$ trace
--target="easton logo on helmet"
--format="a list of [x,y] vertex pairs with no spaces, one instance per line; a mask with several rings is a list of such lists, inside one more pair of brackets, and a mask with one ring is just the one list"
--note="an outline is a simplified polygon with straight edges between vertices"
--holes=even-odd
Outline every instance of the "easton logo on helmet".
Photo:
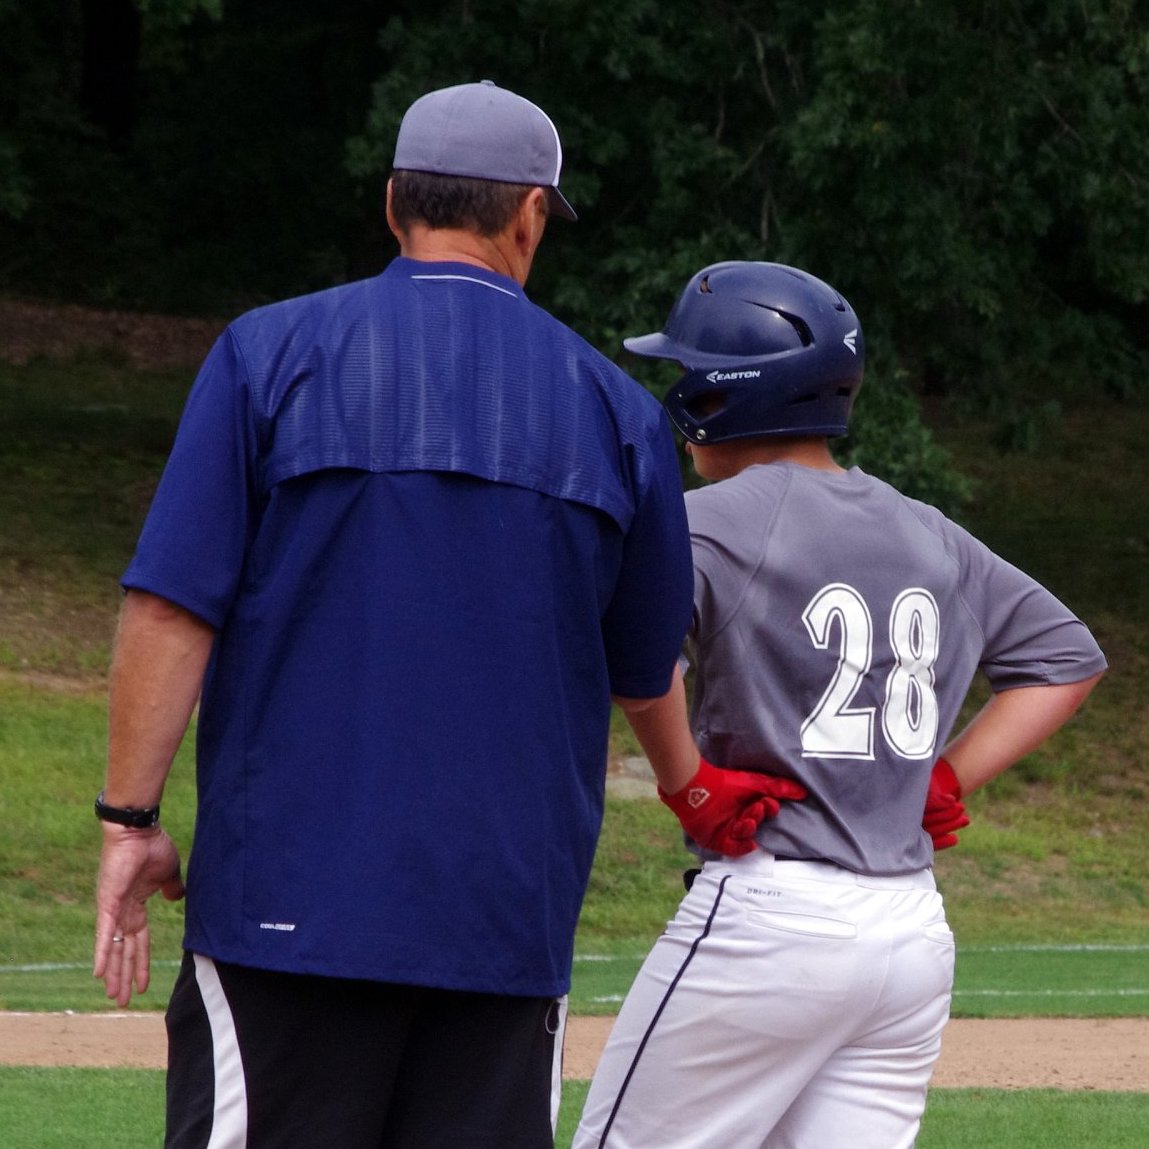
[[843,342],[848,349],[855,355],[857,354],[856,344],[857,328],[854,328],[843,337]]
[[727,372],[715,371],[708,373],[705,378],[709,382],[714,383],[742,379],[751,379],[761,377],[761,370],[744,370],[742,371],[731,371]]

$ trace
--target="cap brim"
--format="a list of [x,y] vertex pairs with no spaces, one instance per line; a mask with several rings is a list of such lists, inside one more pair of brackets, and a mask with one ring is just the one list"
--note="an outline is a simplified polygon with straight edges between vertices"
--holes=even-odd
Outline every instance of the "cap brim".
[[546,188],[550,213],[564,219],[573,222],[578,220],[577,214],[557,187],[550,186]]

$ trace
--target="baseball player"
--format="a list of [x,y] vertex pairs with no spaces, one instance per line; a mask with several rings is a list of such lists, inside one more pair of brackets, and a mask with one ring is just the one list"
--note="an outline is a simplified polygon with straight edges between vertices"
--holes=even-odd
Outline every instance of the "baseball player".
[[[727,262],[707,267],[690,279],[661,332],[624,341],[638,355],[677,361],[684,373],[665,403],[699,474],[713,484],[687,495],[695,571],[694,611],[688,646],[696,677],[688,730],[681,693],[648,710],[639,736],[648,752],[684,771],[700,752],[713,765],[790,777],[808,792],[759,826],[755,850],[733,857],[699,849],[702,870],[643,966],[621,1010],[590,1090],[573,1149],[908,1149],[915,1140],[951,997],[955,947],[931,869],[933,853],[961,823],[960,799],[1028,753],[1072,715],[1104,671],[1105,658],[1086,627],[1049,592],[938,512],[862,472],[837,465],[827,439],[844,434],[863,375],[863,333],[856,313],[836,290],[801,270],[771,263]],[[955,738],[950,731],[976,672],[990,681],[992,699]]]

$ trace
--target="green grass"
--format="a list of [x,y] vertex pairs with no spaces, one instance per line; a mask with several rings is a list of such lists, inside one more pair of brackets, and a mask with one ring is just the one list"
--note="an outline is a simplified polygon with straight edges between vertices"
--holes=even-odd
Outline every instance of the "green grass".
[[[1049,1017],[1123,1017],[1149,1014],[1149,944],[1078,947],[1061,943],[1038,946],[1020,946],[1008,943],[992,946],[962,945],[959,941],[952,1016],[962,1018]],[[583,1015],[608,1015],[616,1012],[644,957],[643,949],[593,952],[580,951],[575,963],[571,1000],[572,1013]]]
[[99,357],[67,363],[36,362],[23,367],[0,364],[0,615],[0,668],[67,674],[98,674],[106,669],[113,632],[118,577],[125,566],[171,441],[190,381],[188,373],[150,374],[129,370],[114,361]]
[[1149,944],[1112,942],[1100,944],[1022,945],[980,945],[959,944],[952,1014],[958,1017],[1020,1017],[1053,1016],[1114,1017],[1149,1014]]
[[[0,1008],[102,1008],[105,1003],[89,977],[86,984],[71,970],[60,971],[61,986],[46,988],[42,973],[8,973],[12,966],[87,963],[93,924],[92,901],[100,834],[90,806],[102,780],[106,730],[104,695],[39,687],[26,682],[0,679],[0,760],[4,765],[4,786],[0,788],[0,822],[5,828],[0,844],[0,976]],[[180,753],[165,796],[165,820],[181,844],[190,841],[194,796],[189,744]],[[151,909],[158,955],[177,956],[182,928],[182,909],[158,899]]]
[[0,1067],[0,1143],[7,1149],[153,1149],[163,1143],[164,1073],[159,1070],[56,1069]]
[[[0,1009],[92,1011],[108,1007],[88,969],[92,915],[90,894],[99,832],[88,810],[99,767],[93,754],[91,783],[76,780],[67,746],[84,744],[84,731],[103,723],[99,701],[52,695],[9,683],[0,685],[0,715],[9,717],[21,698],[34,699],[33,717],[16,725],[32,745],[55,744],[31,755],[43,764],[40,773],[18,773],[0,796],[0,814],[19,806],[20,816],[5,820],[17,829],[0,849],[0,915],[9,927],[0,933]],[[1017,929],[1012,901],[1000,902],[992,888],[950,897],[950,917],[975,919],[989,940],[965,937],[959,926],[954,1016],[1121,1016],[1149,1014],[1149,934],[1143,914],[1124,918],[1102,903],[1089,904],[1090,882],[1083,878],[1073,902],[1046,892],[1045,915],[1034,917],[1031,930]],[[614,1013],[645,954],[681,897],[681,872],[688,860],[668,812],[656,801],[612,799],[578,938],[571,1003],[574,1014]],[[158,1009],[166,1003],[178,956],[183,907],[157,901],[151,906],[156,960],[153,987],[131,1008]],[[188,746],[184,748],[166,797],[173,836],[187,850],[193,796]],[[10,721],[0,717],[0,757],[6,753],[3,733]],[[962,859],[962,866],[980,867],[975,845],[974,861]],[[994,866],[1001,865],[1002,848],[990,856]]]
[[[1046,943],[1145,944],[1149,939],[1149,778],[1142,748],[1149,743],[1149,713],[1143,703],[1149,672],[1149,608],[1145,592],[1149,529],[1143,509],[1149,469],[1141,444],[1149,435],[1149,405],[1100,406],[1050,427],[1040,455],[998,455],[990,445],[992,428],[933,415],[935,429],[976,482],[969,524],[1005,555],[1048,581],[1099,633],[1113,666],[1079,716],[1051,742],[970,800],[972,822],[959,847],[939,855],[937,870],[960,947]],[[0,805],[5,834],[0,850],[0,967],[87,963],[97,828],[88,811],[102,774],[105,733],[103,676],[119,598],[116,581],[127,560],[171,440],[191,375],[133,372],[106,355],[84,361],[0,367],[0,647],[0,666],[21,674],[0,679],[0,756],[6,775]],[[678,903],[685,858],[672,817],[654,801],[612,801],[577,939],[580,955],[612,955],[624,961],[580,964],[575,1007],[601,1011],[648,947]],[[0,1005],[99,1009],[103,999],[67,969],[56,974],[0,972]],[[165,823],[186,852],[194,813],[190,746],[185,746],[165,796]],[[181,907],[155,904],[156,958],[178,952]],[[616,754],[635,753],[634,742],[617,715],[612,734]],[[1077,1010],[1082,1001],[1045,1000],[1045,1009]],[[959,1009],[990,1008],[986,1000],[959,999]],[[162,1005],[162,972],[151,1005]],[[1123,1001],[1134,1012],[1145,1006],[1131,995]]]
[[[933,413],[933,426],[977,485],[967,524],[1004,555],[1049,583],[1094,629],[1110,657],[1111,671],[1077,719],[1046,746],[969,801],[973,823],[936,866],[958,941],[955,1016],[1149,1015],[1145,969],[1149,967],[1149,774],[1143,749],[1149,742],[1149,605],[1146,594],[1149,408],[1138,406],[1099,405],[1049,427],[1040,454],[1000,456],[991,447],[992,427]],[[0,820],[0,1008],[97,1010],[107,1005],[88,970],[98,830],[90,806],[102,775],[105,732],[103,683],[118,604],[117,585],[163,462],[191,375],[130,372],[112,358],[0,368]],[[673,819],[656,801],[611,801],[579,933],[572,1005],[575,1013],[613,1012],[651,942],[679,902],[685,857]],[[0,1069],[0,1145],[21,1149],[156,1146],[162,1124],[162,1074],[143,1071]],[[919,1149],[1107,1146],[1143,1146],[1149,1121],[1149,1095],[939,1089],[932,1093]],[[156,962],[154,988],[132,1008],[162,1008],[175,975],[183,908],[158,901],[152,906]],[[195,806],[189,745],[184,746],[165,795],[165,822],[186,853]],[[568,1083],[559,1147],[568,1145],[585,1086]],[[615,721],[615,752],[636,752],[623,725]]]
[[[1149,1012],[1143,977],[1149,936],[1144,909],[1143,830],[1095,837],[1074,828],[1072,812],[1055,836],[1043,831],[1056,808],[1051,800],[1035,807],[1024,801],[999,808],[990,796],[975,805],[975,824],[963,833],[962,845],[938,857],[939,876],[959,940],[956,1016],[1078,1015],[1103,1016]],[[92,923],[91,896],[99,834],[89,806],[101,779],[105,726],[103,694],[47,689],[17,680],[0,681],[0,761],[5,762],[5,785],[0,791],[0,817],[6,829],[0,853],[0,1008],[98,1010],[107,1005],[87,971]],[[688,863],[673,819],[657,801],[611,799],[581,924],[571,1005],[576,1013],[613,1013],[640,962],[682,895],[681,872]],[[152,990],[132,1008],[163,1008],[174,972],[182,924],[182,906],[155,900],[151,907],[157,963]],[[191,836],[194,794],[190,739],[181,752],[165,795],[165,821],[185,853]],[[1064,950],[1091,944],[1142,949]],[[1121,813],[1136,827],[1140,807]],[[1038,943],[1061,949],[1017,948]]]
[[[0,1144],[12,1149],[153,1149],[162,1142],[164,1097],[162,1071],[130,1070],[0,1068]],[[996,1149],[1077,1149],[1088,1144],[1109,1149],[1143,1149],[1149,1118],[1149,1094],[1039,1090],[1003,1091],[965,1089],[931,1091],[918,1149],[981,1149],[989,1143]],[[564,1088],[555,1149],[569,1149],[588,1086],[583,1082],[566,1082]]]
[[1090,1145],[1107,1149],[1143,1149],[1149,1127],[1149,1094],[1097,1092],[1058,1092],[1051,1090],[1000,1091],[990,1090],[933,1090],[930,1096],[916,1149],[1034,1149],[1080,1149]]

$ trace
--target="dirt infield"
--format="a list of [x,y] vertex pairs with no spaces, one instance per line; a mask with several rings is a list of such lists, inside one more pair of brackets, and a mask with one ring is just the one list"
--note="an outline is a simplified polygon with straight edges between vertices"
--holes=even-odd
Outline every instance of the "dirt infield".
[[[1078,1019],[956,1020],[949,1022],[933,1084],[938,1087],[1041,1088],[1149,1092],[1149,1018],[1128,1019]],[[166,1059],[162,1018],[157,1014],[133,1013],[70,1014],[28,1013],[0,1013],[0,1064],[14,1065],[140,1068],[163,1068]],[[589,1079],[614,1018],[574,1017],[569,1021],[564,1052],[564,1076],[569,1079]]]

